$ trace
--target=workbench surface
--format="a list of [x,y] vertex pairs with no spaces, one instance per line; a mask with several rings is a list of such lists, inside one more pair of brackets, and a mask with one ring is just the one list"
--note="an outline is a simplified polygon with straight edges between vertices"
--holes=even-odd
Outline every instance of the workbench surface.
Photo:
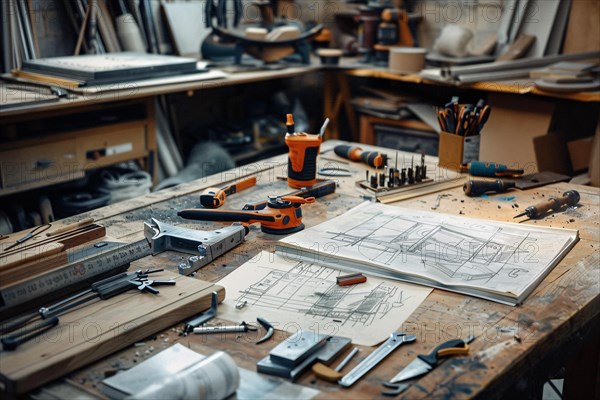
[[[418,354],[429,353],[437,344],[453,338],[465,338],[472,334],[477,337],[470,345],[469,355],[453,357],[409,387],[399,398],[505,398],[514,394],[522,399],[540,395],[543,381],[566,364],[565,394],[587,398],[583,393],[598,393],[598,378],[600,323],[600,189],[561,183],[534,189],[475,198],[466,197],[460,187],[393,203],[417,211],[435,208],[437,212],[509,222],[526,207],[573,188],[581,194],[580,206],[537,220],[529,220],[522,224],[579,229],[580,240],[525,301],[522,305],[514,307],[463,295],[435,289],[402,326],[394,321],[389,321],[389,333],[400,329],[417,335],[417,342],[401,347],[349,389],[317,379],[311,372],[304,373],[296,383],[320,390],[319,398],[381,398],[382,383],[393,376]],[[176,216],[177,210],[199,206],[198,195],[206,188],[249,175],[257,174],[257,185],[227,198],[225,209],[239,209],[248,202],[291,191],[286,182],[277,178],[286,175],[287,156],[280,156],[163,191],[113,205],[62,221],[67,224],[89,217],[106,226],[109,237],[132,242],[143,237],[143,221],[153,217],[163,222],[212,231],[222,224],[184,220]],[[289,334],[277,330],[273,339],[259,346],[251,345],[240,335],[200,335],[178,336],[179,325],[147,339],[144,346],[132,346],[67,376],[67,382],[99,394],[98,384],[110,371],[129,368],[177,342],[203,354],[210,354],[217,350],[226,350],[241,367],[256,371],[256,363]],[[348,163],[328,151],[320,161],[348,168],[355,176],[338,178],[339,185],[336,193],[319,199],[313,204],[303,206],[304,224],[310,227],[337,216],[364,201],[354,182],[364,178],[366,165],[357,163]],[[262,233],[258,225],[252,225],[244,243],[199,271],[195,277],[207,281],[216,282],[262,250],[273,251],[277,236]],[[159,266],[173,271],[189,256],[180,253],[167,252],[132,263],[132,268]],[[356,364],[375,348],[363,348],[345,370]],[[322,151],[340,143],[325,142]]]

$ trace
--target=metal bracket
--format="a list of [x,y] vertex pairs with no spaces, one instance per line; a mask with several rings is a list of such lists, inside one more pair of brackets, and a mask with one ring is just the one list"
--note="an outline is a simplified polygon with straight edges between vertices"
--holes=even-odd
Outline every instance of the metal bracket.
[[194,328],[198,327],[215,317],[217,313],[218,305],[218,292],[212,292],[211,297],[211,306],[209,310],[199,315],[193,319],[187,322],[184,329],[185,334],[193,332]]
[[152,218],[150,222],[144,222],[144,234],[150,244],[153,255],[168,250],[177,251],[194,255],[185,262],[179,265],[179,274],[189,275],[243,242],[248,229],[239,223],[235,223],[230,226],[212,231],[204,231],[175,226],[164,223]]

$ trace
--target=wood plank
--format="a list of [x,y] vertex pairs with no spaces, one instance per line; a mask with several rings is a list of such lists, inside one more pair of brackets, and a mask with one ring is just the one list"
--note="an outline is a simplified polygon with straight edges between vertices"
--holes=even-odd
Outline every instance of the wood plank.
[[98,359],[201,312],[209,307],[212,291],[218,291],[221,302],[225,295],[224,289],[213,284],[166,272],[156,279],[176,279],[178,285],[161,287],[159,295],[154,295],[132,291],[105,301],[99,301],[61,316],[59,325],[42,336],[41,340],[32,340],[22,345],[13,352],[4,352],[0,360],[0,378],[10,393],[23,393]]
[[[20,265],[33,262],[37,262],[55,254],[62,252],[66,248],[63,244],[57,242],[53,243],[49,243],[34,247],[22,252],[17,252],[7,255],[3,255],[0,259],[0,271],[9,271]],[[63,258],[66,260],[66,253]]]

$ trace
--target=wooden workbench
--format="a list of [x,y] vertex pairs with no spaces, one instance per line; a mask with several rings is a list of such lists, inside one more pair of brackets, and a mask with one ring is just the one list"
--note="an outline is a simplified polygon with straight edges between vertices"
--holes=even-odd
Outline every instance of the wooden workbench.
[[[451,358],[410,387],[401,397],[406,399],[425,398],[532,398],[540,395],[543,382],[566,364],[565,395],[574,398],[593,398],[593,390],[598,397],[600,313],[600,189],[564,184],[555,184],[546,187],[481,198],[468,198],[460,187],[399,202],[394,205],[429,211],[438,203],[436,212],[513,222],[513,216],[528,206],[552,195],[560,195],[567,189],[577,189],[582,196],[579,207],[535,221],[528,221],[523,224],[579,229],[580,240],[521,306],[514,307],[435,289],[402,326],[396,321],[389,321],[389,332],[401,329],[417,335],[417,341],[409,346],[402,346],[381,364],[349,389],[319,380],[309,371],[296,382],[321,390],[319,398],[381,398],[382,382],[394,375],[418,354],[430,352],[437,344],[452,338],[464,338],[471,334],[476,336],[468,356]],[[133,240],[142,237],[143,221],[152,217],[164,222],[209,230],[215,229],[220,224],[185,220],[176,216],[176,210],[199,205],[198,195],[204,189],[242,176],[257,174],[258,185],[227,198],[226,208],[239,209],[247,202],[290,191],[285,182],[276,178],[285,175],[286,156],[280,156],[173,188],[86,213],[60,222],[65,224],[89,217],[106,226],[108,234],[116,239]],[[98,384],[110,370],[129,368],[176,342],[204,354],[225,349],[240,366],[255,371],[255,363],[287,336],[278,330],[273,339],[257,347],[241,335],[202,335],[182,337],[172,328],[146,340],[145,346],[127,348],[68,376],[66,381],[98,394]],[[363,201],[354,181],[364,178],[364,164],[346,163],[340,159],[340,165],[355,173],[352,177],[340,178],[336,193],[317,200],[315,204],[302,206],[305,226],[312,226],[339,215]],[[262,250],[271,250],[279,237],[262,233],[258,226],[252,226],[246,242],[199,271],[195,278],[216,282]],[[169,252],[135,262],[131,268],[157,265],[176,271],[178,265],[188,255]],[[348,368],[367,356],[373,349],[364,347]],[[329,151],[321,162],[333,163],[336,156]],[[334,142],[326,142],[321,149],[331,148]]]

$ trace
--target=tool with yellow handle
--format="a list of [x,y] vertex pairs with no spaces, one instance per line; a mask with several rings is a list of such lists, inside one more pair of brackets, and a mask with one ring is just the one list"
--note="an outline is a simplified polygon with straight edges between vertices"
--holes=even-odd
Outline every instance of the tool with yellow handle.
[[178,216],[187,219],[210,221],[234,222],[238,221],[243,223],[250,224],[258,222],[261,226],[261,230],[265,233],[274,234],[286,234],[296,232],[303,229],[301,204],[314,203],[315,197],[304,198],[296,196],[286,196],[282,197],[274,196],[270,196],[265,210],[257,211],[236,211],[220,210],[198,209],[185,209],[178,212]]
[[257,180],[256,176],[252,176],[235,183],[219,188],[207,188],[200,196],[200,203],[207,208],[218,208],[224,204],[227,196],[233,194],[250,187],[256,184]]
[[468,343],[475,339],[471,336],[465,340],[461,339],[452,339],[437,346],[430,354],[424,355],[420,355],[388,382],[393,383],[400,382],[420,376],[430,372],[433,368],[437,366],[441,358],[447,357],[453,355],[464,355],[468,354],[469,348]]

